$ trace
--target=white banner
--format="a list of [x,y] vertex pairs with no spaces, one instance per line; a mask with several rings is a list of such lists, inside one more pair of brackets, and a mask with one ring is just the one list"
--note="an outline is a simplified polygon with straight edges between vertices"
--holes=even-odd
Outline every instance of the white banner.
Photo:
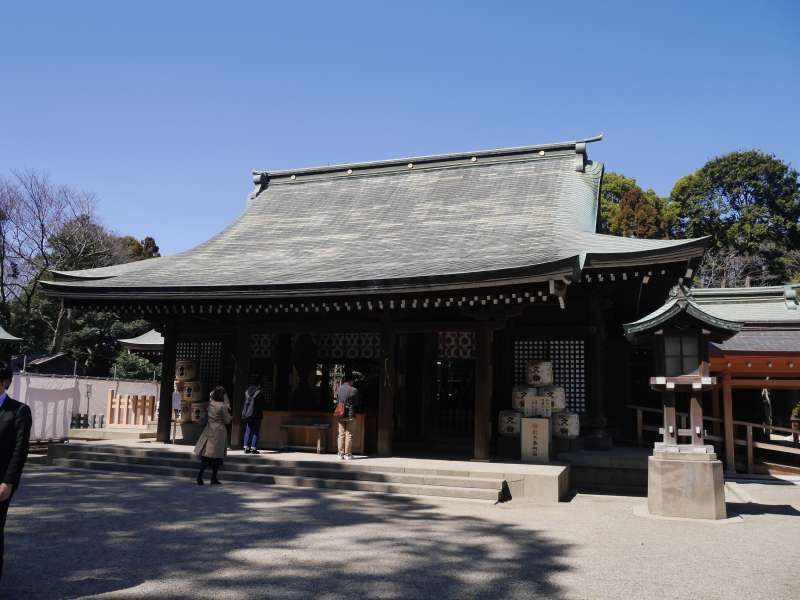
[[32,414],[32,421],[31,440],[64,439],[68,437],[70,423],[73,410],[77,410],[79,395],[76,378],[49,377],[18,373],[13,377],[10,393],[11,397],[29,406]]

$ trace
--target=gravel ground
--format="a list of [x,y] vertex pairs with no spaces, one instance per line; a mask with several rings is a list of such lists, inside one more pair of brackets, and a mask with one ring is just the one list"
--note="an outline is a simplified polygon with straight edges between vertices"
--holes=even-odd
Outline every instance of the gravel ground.
[[640,498],[580,494],[556,507],[531,507],[409,497],[387,498],[364,494],[233,484],[199,487],[189,481],[41,467],[28,469],[11,509],[6,530],[6,566],[0,597],[30,600],[44,598],[331,598],[702,598],[800,598],[800,484],[739,482],[729,487],[729,512],[742,518],[719,523],[657,520],[634,515],[646,501]]

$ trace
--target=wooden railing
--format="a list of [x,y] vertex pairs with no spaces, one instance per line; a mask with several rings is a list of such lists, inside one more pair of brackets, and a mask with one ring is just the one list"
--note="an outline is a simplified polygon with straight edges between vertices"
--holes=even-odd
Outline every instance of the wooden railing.
[[[753,473],[754,467],[754,450],[759,449],[773,451],[796,455],[800,455],[800,446],[798,446],[798,432],[788,428],[743,421],[734,421],[734,445],[746,447],[746,464],[748,473]],[[644,445],[644,432],[653,432],[657,434],[663,425],[663,414],[662,409],[633,405],[626,406],[636,412],[636,429],[637,445],[641,447]],[[791,434],[792,438],[791,446],[756,440],[753,437],[753,429],[761,429],[771,432],[777,432]],[[727,442],[721,434],[723,419],[708,416],[704,416],[703,421],[712,424],[712,434],[705,433],[705,439],[722,446]],[[679,423],[679,429],[688,429],[689,413],[676,413]],[[645,414],[657,414],[659,418],[659,425],[645,424]],[[737,428],[745,428],[745,439],[739,439],[735,437],[737,432]]]
[[146,426],[155,419],[155,396],[131,395],[117,396],[112,388],[108,392],[106,422],[108,427],[121,426],[125,427]]

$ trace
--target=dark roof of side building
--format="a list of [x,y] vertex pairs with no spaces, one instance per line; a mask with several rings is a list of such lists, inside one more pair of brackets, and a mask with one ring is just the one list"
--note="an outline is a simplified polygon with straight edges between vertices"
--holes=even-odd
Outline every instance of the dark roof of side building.
[[49,293],[68,297],[108,299],[194,297],[269,297],[445,289],[485,282],[499,285],[561,277],[577,278],[584,269],[626,267],[687,261],[701,257],[708,240],[641,240],[595,233],[603,166],[587,157],[587,139],[553,144],[273,172],[254,172],[256,187],[243,214],[224,231],[203,244],[179,254],[100,269],[54,273],[55,281],[42,283]]

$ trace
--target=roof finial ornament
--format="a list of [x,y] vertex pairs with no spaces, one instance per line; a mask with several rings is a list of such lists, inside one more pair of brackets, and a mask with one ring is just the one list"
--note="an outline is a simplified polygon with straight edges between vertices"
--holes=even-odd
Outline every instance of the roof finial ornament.
[[253,177],[253,182],[256,187],[248,196],[248,203],[266,189],[269,183],[269,173],[260,171],[252,171]]
[[798,306],[800,303],[800,299],[797,293],[797,286],[793,285],[786,285],[784,288],[784,297],[787,309],[792,310],[798,310]]

